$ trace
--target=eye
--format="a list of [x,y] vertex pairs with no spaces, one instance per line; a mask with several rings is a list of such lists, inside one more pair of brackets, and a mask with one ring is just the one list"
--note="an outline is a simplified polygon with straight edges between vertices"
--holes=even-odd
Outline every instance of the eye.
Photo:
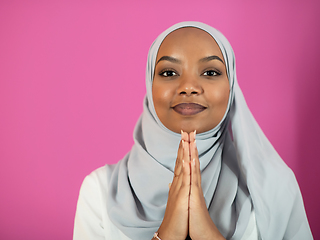
[[179,75],[178,74],[172,70],[165,70],[159,73],[161,74],[158,75],[165,77],[171,77]]
[[215,70],[210,70],[206,71],[202,74],[205,76],[217,76],[221,75],[221,73]]

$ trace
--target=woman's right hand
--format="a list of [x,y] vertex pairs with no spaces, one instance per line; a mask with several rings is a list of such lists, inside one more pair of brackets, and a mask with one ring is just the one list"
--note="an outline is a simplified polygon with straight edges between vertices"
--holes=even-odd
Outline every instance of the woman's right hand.
[[170,240],[185,240],[188,234],[188,214],[190,187],[190,183],[189,142],[189,136],[186,132],[182,132],[176,162],[174,173],[174,177],[171,186],[170,186],[166,209],[163,221],[158,231],[158,234],[161,239]]

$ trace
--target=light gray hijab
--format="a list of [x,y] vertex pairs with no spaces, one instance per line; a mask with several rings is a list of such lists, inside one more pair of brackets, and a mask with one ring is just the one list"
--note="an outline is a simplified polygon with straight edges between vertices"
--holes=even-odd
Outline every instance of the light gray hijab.
[[293,173],[285,164],[265,136],[249,110],[237,82],[235,68],[235,58],[231,46],[225,37],[217,30],[205,24],[198,22],[182,22],[171,27],[158,36],[149,51],[146,75],[146,81],[147,95],[144,102],[144,110],[134,130],[134,146],[127,156],[112,167],[107,204],[108,215],[113,223],[129,238],[138,240],[151,239],[153,234],[159,228],[165,212],[168,195],[168,184],[173,180],[173,172],[180,138],[180,134],[175,133],[166,128],[159,120],[154,109],[152,93],[152,85],[156,58],[159,47],[167,35],[173,31],[185,27],[194,27],[204,30],[212,36],[220,47],[225,61],[230,87],[230,94],[227,110],[221,122],[212,130],[197,135],[197,145],[199,153],[203,192],[209,213],[213,221],[225,238],[234,240],[241,239],[247,227],[250,215],[254,209],[257,225],[261,238],[273,240],[282,239],[313,239],[306,216],[300,191]]

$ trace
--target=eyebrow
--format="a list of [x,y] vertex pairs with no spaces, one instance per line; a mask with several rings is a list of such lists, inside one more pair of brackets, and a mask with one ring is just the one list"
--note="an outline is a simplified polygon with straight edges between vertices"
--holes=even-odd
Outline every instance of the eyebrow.
[[[175,63],[181,63],[181,61],[180,60],[173,57],[167,56],[163,56],[157,61],[156,65],[161,61],[169,61]],[[224,61],[219,57],[215,55],[210,56],[206,57],[205,57],[199,60],[201,62],[207,62],[213,60],[218,60],[222,62],[224,65]]]
[[207,62],[213,60],[218,60],[222,62],[224,65],[224,61],[219,57],[215,55],[211,56],[210,56],[200,59],[200,62]]
[[181,61],[180,60],[173,57],[167,56],[163,56],[157,61],[156,65],[161,61],[165,61],[163,60],[169,61],[175,63],[181,63]]

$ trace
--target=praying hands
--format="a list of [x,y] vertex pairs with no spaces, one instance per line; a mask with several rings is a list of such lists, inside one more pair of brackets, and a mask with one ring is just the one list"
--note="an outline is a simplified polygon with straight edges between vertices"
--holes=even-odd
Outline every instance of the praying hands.
[[171,185],[170,186],[166,210],[163,221],[157,233],[159,238],[163,240],[183,240],[189,237],[194,240],[217,240],[224,239],[212,220],[207,209],[201,186],[201,180],[200,163],[199,161],[195,138],[196,132],[189,133],[181,131],[181,140],[179,146],[174,173],[174,177]]

